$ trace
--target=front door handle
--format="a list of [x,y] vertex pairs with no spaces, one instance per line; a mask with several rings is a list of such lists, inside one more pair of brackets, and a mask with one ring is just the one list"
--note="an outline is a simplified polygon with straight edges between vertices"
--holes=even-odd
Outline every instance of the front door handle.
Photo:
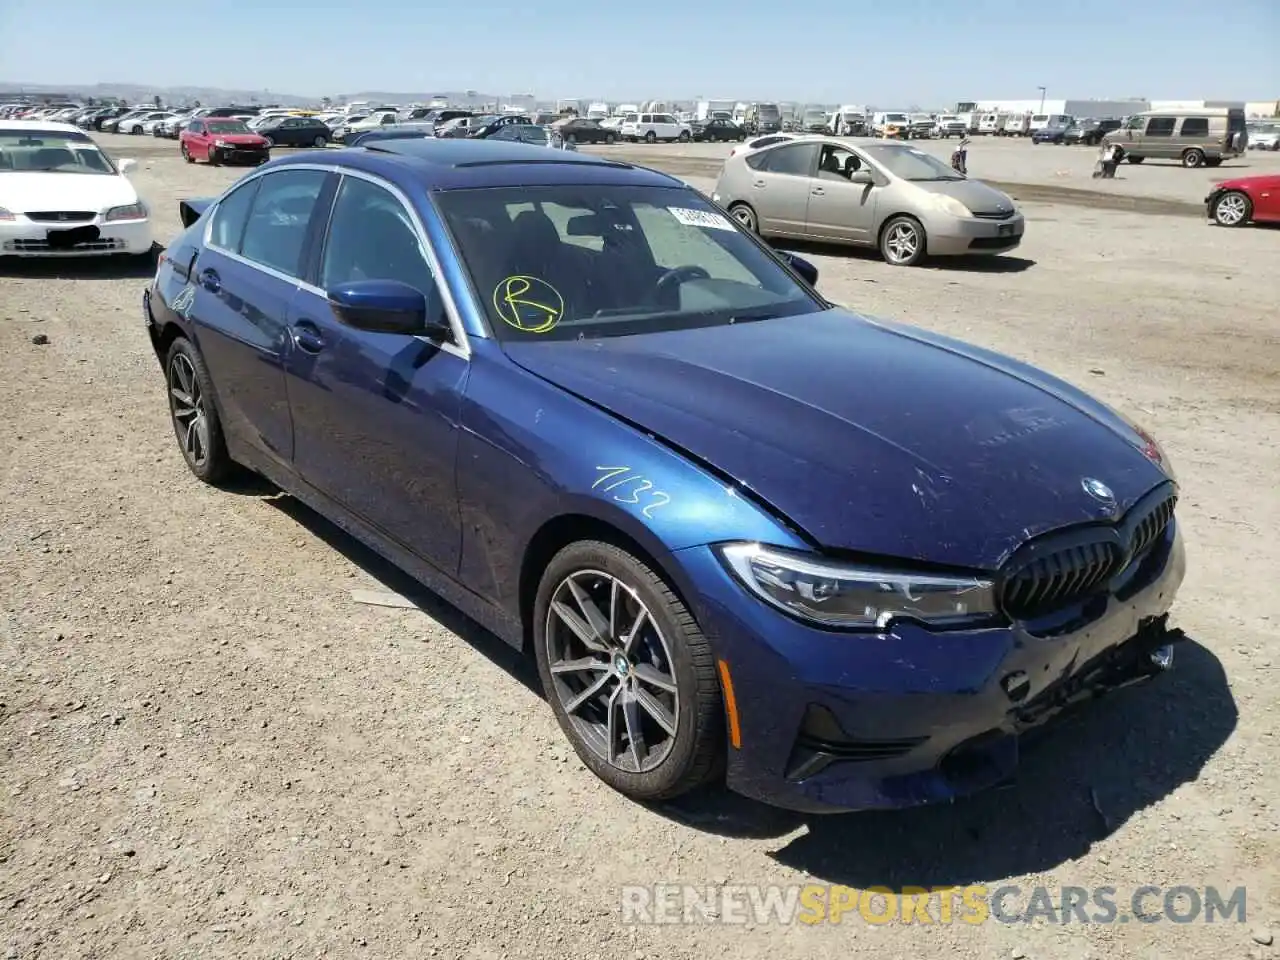
[[217,272],[211,268],[206,268],[200,275],[200,284],[207,290],[212,293],[218,293],[221,287],[220,278]]
[[814,187],[811,191],[811,195],[816,196],[821,196],[825,195],[824,188],[820,187]]
[[324,342],[322,334],[318,326],[312,321],[305,319],[300,319],[293,324],[291,331],[292,339],[299,349],[309,354],[317,354],[324,348]]

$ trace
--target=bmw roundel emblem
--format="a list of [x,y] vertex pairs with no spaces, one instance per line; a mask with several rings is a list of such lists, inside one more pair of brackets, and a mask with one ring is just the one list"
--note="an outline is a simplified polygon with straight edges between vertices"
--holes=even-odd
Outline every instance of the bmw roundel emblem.
[[1088,495],[1105,504],[1114,504],[1116,499],[1110,487],[1098,479],[1086,476],[1082,481],[1082,488]]

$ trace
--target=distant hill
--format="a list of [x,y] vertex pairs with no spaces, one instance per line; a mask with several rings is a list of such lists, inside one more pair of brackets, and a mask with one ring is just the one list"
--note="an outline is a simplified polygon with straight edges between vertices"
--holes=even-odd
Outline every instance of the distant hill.
[[[108,82],[86,85],[32,84],[0,80],[0,99],[19,94],[65,94],[74,99],[95,98],[118,98],[131,103],[151,102],[158,95],[166,106],[188,104],[197,100],[206,105],[259,103],[298,106],[319,105],[323,96],[311,96],[275,91],[192,86],[166,87],[132,83],[116,83]],[[459,105],[491,103],[511,99],[511,95],[490,94],[479,91],[433,91],[412,92],[365,91],[347,94],[329,94],[333,104],[356,101],[369,101],[399,104],[425,102],[439,96]]]

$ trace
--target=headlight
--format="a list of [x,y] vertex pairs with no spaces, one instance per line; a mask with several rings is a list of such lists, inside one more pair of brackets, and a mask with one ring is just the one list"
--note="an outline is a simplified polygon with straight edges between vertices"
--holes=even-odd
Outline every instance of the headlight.
[[132,204],[117,206],[108,209],[104,215],[104,221],[108,222],[126,220],[135,220],[146,219],[148,215],[147,207],[140,201]]
[[964,219],[970,219],[973,215],[969,208],[957,199],[948,195],[935,193],[931,195],[933,203],[936,209],[951,216]]
[[0,222],[13,221],[16,219],[16,215],[12,212],[5,208],[0,207]]
[[929,574],[857,566],[753,543],[733,543],[717,548],[726,565],[751,592],[784,612],[829,626],[862,629],[885,629],[894,619],[905,618],[940,627],[993,619],[998,613],[992,581],[976,577]]

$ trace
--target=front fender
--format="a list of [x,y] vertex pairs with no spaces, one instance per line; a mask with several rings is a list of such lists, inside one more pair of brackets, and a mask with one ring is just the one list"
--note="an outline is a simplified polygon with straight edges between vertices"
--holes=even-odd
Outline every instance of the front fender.
[[469,588],[518,616],[520,572],[528,545],[547,524],[568,516],[588,517],[615,528],[658,557],[695,545],[734,539],[765,541],[799,548],[805,545],[786,525],[709,467],[695,462],[653,437],[513,364],[492,340],[475,340],[472,373],[463,407],[458,482],[462,527],[461,581]]

